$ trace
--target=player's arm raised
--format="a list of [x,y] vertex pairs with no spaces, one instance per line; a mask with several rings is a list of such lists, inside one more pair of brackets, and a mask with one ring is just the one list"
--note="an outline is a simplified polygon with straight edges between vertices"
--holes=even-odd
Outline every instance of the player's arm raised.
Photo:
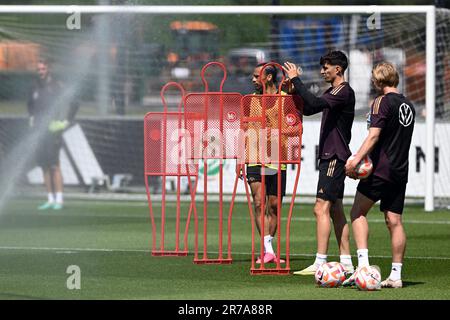
[[326,100],[321,98],[317,97],[309,91],[299,77],[300,75],[298,67],[294,64],[289,62],[285,62],[283,68],[289,78],[291,82],[294,87],[294,93],[295,93],[301,96],[304,102],[304,106],[303,111],[306,116],[312,115],[324,111],[322,110],[330,107]]

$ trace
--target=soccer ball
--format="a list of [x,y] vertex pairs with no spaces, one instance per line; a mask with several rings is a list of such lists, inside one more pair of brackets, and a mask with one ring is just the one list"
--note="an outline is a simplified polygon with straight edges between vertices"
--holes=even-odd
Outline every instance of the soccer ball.
[[373,291],[381,289],[381,275],[379,269],[373,266],[365,266],[358,270],[356,275],[355,282],[358,289],[365,291]]
[[[372,161],[368,155],[362,159],[358,164],[355,169],[357,174],[357,178],[360,179],[364,179],[368,177],[372,172],[373,168],[373,164]],[[351,160],[356,156],[354,155],[353,155],[349,157],[349,160]]]
[[342,264],[338,262],[329,262],[321,265],[317,270],[315,274],[315,280],[317,285],[321,287],[331,288],[336,287],[342,284],[345,279],[345,270]]

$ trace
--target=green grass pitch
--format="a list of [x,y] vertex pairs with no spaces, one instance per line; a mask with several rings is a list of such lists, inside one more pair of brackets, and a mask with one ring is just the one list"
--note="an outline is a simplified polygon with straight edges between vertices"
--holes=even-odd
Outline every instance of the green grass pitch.
[[[191,223],[189,236],[190,254],[186,257],[154,257],[150,254],[151,242],[151,226],[147,204],[140,202],[119,202],[67,200],[65,210],[40,212],[35,209],[39,203],[34,199],[15,199],[7,204],[0,217],[0,299],[125,299],[210,300],[223,299],[228,300],[251,299],[271,300],[332,299],[378,299],[450,299],[450,211],[440,211],[425,213],[421,207],[408,206],[403,216],[408,240],[403,272],[404,288],[396,290],[386,289],[375,292],[361,292],[353,288],[341,288],[327,289],[316,287],[312,276],[302,276],[250,275],[251,228],[247,205],[236,204],[232,221],[233,263],[229,265],[194,265],[193,260],[193,219]],[[291,228],[291,267],[293,272],[312,263],[315,250],[315,225],[311,205],[296,205]],[[369,247],[370,263],[380,265],[383,279],[389,274],[391,261],[389,236],[379,209],[375,207],[369,214],[370,232]],[[217,203],[208,206],[209,218],[208,227],[211,257],[217,256]],[[68,290],[66,284],[69,275],[66,268],[71,265],[79,266],[81,273],[81,290]],[[175,205],[170,202],[167,206],[168,224],[167,231],[167,248],[174,244],[173,224]],[[330,240],[329,261],[338,261],[336,240],[333,233]],[[354,243],[351,238],[352,254],[356,253]],[[187,212],[185,204],[182,208],[183,216]],[[203,209],[199,205],[198,210],[201,218]],[[346,207],[347,218],[350,210]]]

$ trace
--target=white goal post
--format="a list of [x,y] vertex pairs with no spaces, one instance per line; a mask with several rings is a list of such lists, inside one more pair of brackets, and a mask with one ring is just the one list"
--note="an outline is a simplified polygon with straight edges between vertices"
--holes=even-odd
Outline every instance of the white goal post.
[[358,14],[393,13],[426,14],[426,118],[426,153],[428,161],[426,161],[426,182],[425,211],[434,211],[434,161],[429,160],[435,158],[434,138],[435,116],[435,92],[436,40],[436,8],[432,6],[402,6],[396,5],[378,6],[374,5],[352,6],[101,6],[88,6],[58,5],[54,6],[48,5],[0,5],[0,13],[42,14],[51,13],[60,13],[64,14],[77,13],[97,14],[104,13],[146,13],[155,15],[162,14],[226,14],[238,14],[242,15],[249,14],[285,15],[290,14]]

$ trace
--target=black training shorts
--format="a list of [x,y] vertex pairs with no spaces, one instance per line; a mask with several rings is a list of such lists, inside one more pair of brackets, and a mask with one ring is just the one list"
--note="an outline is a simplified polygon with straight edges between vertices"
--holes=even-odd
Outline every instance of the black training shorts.
[[[277,169],[274,169],[265,167],[265,184],[266,188],[265,191],[266,195],[278,196],[277,185],[278,187],[278,174]],[[254,182],[261,182],[261,166],[247,166],[247,173],[246,171],[248,185]],[[286,190],[286,170],[281,170],[281,196],[285,196]]]
[[319,166],[319,179],[317,187],[317,192],[316,197],[324,200],[334,202],[338,199],[343,199],[344,191],[345,169],[345,162],[336,158],[332,158],[330,159],[320,159]]
[[36,161],[37,165],[44,169],[59,165],[59,152],[62,146],[62,137],[60,134],[56,134],[48,133],[43,138],[37,150]]
[[365,196],[375,202],[380,200],[380,211],[384,212],[389,211],[398,214],[402,214],[404,207],[405,196],[406,190],[406,183],[396,183],[390,182],[379,177],[372,175],[365,179],[360,181],[356,190]]

